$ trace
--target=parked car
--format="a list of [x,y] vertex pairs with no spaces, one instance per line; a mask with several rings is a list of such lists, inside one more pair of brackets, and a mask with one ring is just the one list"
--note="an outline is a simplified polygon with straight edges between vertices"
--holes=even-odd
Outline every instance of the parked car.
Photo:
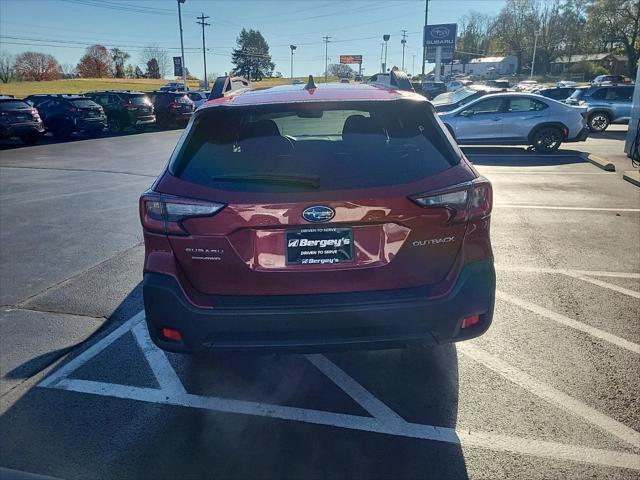
[[461,79],[455,79],[457,80],[453,80],[446,84],[447,91],[452,92],[460,89],[473,83],[471,80]]
[[562,81],[558,81],[555,86],[561,88],[567,87],[571,87],[575,88],[578,86],[577,82],[573,81],[565,80],[560,80]]
[[516,92],[517,91],[524,92],[529,92],[542,88],[542,84],[541,86],[537,81],[533,80],[526,80],[519,82],[515,87]]
[[510,88],[510,80],[508,79],[499,79],[495,80],[487,80],[485,81],[485,85],[491,87],[500,89],[504,90]]
[[7,139],[14,137],[20,138],[25,144],[35,144],[41,137],[44,132],[44,126],[37,110],[24,101],[12,98],[0,98],[0,138]]
[[532,92],[558,101],[563,101],[570,97],[574,92],[577,89],[573,87],[552,87],[548,88],[545,88]]
[[169,162],[152,188],[140,197],[140,214],[146,248],[143,287],[145,317],[151,338],[161,348],[171,351],[200,353],[235,350],[308,352],[338,349],[385,348],[453,342],[479,336],[489,328],[494,310],[495,277],[489,233],[492,192],[490,183],[475,170],[445,132],[430,104],[418,94],[377,85],[314,85],[314,95],[294,85],[244,92],[198,109]]
[[354,78],[354,81],[357,82],[362,82],[363,80],[363,76],[359,74],[356,74]]
[[340,81],[340,83],[346,83],[346,84],[350,83],[350,80],[347,78],[341,78]]
[[84,94],[103,107],[108,121],[108,129],[110,133],[115,134],[119,133],[129,126],[139,131],[143,131],[147,127],[155,124],[156,120],[153,106],[147,95],[142,92],[125,90],[127,91],[107,91],[89,92]]
[[540,153],[548,153],[557,150],[563,142],[575,142],[587,140],[588,132],[583,114],[584,110],[533,94],[515,93],[501,93],[477,99],[455,110],[441,115],[441,119],[459,144],[531,145]]
[[188,90],[188,89],[183,82],[169,82],[159,88],[160,91],[184,91]]
[[88,97],[79,95],[48,94],[27,96],[24,100],[37,109],[46,129],[50,131],[55,137],[66,139],[76,132],[85,133],[91,136],[100,135],[107,125],[107,118],[102,107]]
[[195,110],[195,105],[185,92],[156,91],[147,93],[154,107],[157,124],[163,127],[168,127],[173,126],[184,127],[188,122]]
[[577,105],[586,106],[587,112],[587,122],[590,130],[594,132],[600,132],[606,130],[610,124],[621,123],[628,123],[630,119],[634,86],[632,85],[597,85],[593,86],[578,88],[565,102],[570,105]]
[[300,79],[295,79],[292,81],[292,85],[302,85],[305,83]]
[[503,91],[502,89],[494,88],[483,85],[470,85],[454,92],[447,92],[439,95],[431,101],[437,113],[444,112],[453,110],[487,94],[499,93]]
[[622,75],[599,75],[591,81],[591,85],[599,86],[605,84],[622,84],[629,83],[628,79]]
[[430,81],[426,81],[421,83],[421,90],[416,90],[430,100],[447,91],[446,83],[442,82]]
[[194,103],[196,109],[198,108],[205,103],[208,99],[210,91],[188,91],[187,95]]

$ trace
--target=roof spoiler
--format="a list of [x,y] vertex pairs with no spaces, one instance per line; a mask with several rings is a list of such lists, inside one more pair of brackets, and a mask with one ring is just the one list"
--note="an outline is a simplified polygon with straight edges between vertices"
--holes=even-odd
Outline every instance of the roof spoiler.
[[397,90],[414,91],[414,90],[409,77],[406,73],[400,70],[392,70],[388,73],[379,73],[372,75],[368,81],[368,83]]
[[242,77],[221,76],[216,79],[214,83],[208,98],[210,100],[215,99],[249,90],[251,86],[250,82],[246,79]]

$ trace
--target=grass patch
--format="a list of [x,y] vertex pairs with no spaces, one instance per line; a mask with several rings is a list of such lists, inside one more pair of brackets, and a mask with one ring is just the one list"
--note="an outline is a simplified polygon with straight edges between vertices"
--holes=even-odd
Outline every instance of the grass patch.
[[[117,89],[132,90],[140,90],[144,91],[157,89],[171,80],[155,79],[128,79],[103,78],[99,79],[70,79],[35,82],[11,82],[7,84],[0,83],[0,94],[12,95],[21,99],[31,94],[58,93],[78,93],[96,90],[113,90]],[[264,88],[291,83],[289,78],[271,78],[252,83],[253,88]],[[189,89],[198,90],[198,81],[188,81]],[[315,82],[324,81],[324,77],[318,77]],[[336,81],[336,77],[330,77],[328,81]],[[306,83],[306,77],[298,77]]]

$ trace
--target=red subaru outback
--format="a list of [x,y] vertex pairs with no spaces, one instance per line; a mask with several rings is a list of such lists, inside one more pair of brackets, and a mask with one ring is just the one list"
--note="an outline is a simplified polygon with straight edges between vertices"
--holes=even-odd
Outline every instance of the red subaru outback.
[[169,351],[203,353],[207,351],[241,350],[302,352],[360,348],[393,348],[413,344],[433,344],[458,341],[481,335],[491,324],[494,303],[495,277],[489,231],[493,188],[468,162],[437,117],[430,103],[420,95],[372,85],[358,84],[296,85],[246,91],[209,101],[195,113],[162,174],[139,201],[146,250],[143,291],[148,329],[157,346]]

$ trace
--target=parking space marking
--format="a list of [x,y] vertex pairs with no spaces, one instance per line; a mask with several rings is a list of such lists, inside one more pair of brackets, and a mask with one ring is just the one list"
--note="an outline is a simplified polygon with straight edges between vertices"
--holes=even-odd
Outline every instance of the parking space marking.
[[481,364],[519,386],[552,404],[598,427],[602,430],[628,443],[636,448],[640,448],[640,433],[631,428],[551,386],[540,381],[519,369],[508,364],[471,343],[457,345],[458,350],[466,356]]
[[560,210],[579,211],[587,211],[610,212],[640,212],[640,208],[625,208],[603,207],[582,207],[560,206],[538,205],[508,204],[502,204],[498,203],[493,205],[494,208],[503,208],[526,209]]
[[517,170],[498,170],[486,169],[481,167],[475,166],[482,174],[492,175],[497,174],[524,174],[531,175],[529,174],[552,175],[566,175],[570,176],[581,175],[601,175],[616,176],[616,172],[578,172],[556,171],[539,171]]
[[[381,418],[362,416],[241,400],[191,394],[176,386],[175,381],[182,385],[163,352],[161,356],[153,350],[158,350],[145,332],[144,311],[142,311],[40,382],[37,386],[81,393],[153,403],[211,410],[226,413],[240,414],[272,418],[440,442],[495,451],[622,468],[640,470],[640,455],[618,451],[599,449],[492,433],[471,431],[459,425],[458,429],[407,422],[381,402],[337,366],[321,355],[308,357],[312,363],[330,374],[329,379],[338,381],[337,385]],[[68,376],[131,330],[162,388],[156,389],[70,378]],[[601,419],[605,427],[612,427]]]
[[532,312],[553,321],[582,332],[610,343],[634,353],[640,353],[640,345],[599,329],[575,320],[533,303],[527,301],[506,293],[502,291],[496,290],[496,298],[503,300]]
[[459,445],[463,448],[476,448],[506,453],[539,457],[636,470],[640,470],[640,456],[630,453],[585,447],[518,437],[487,432],[477,432],[462,428],[455,429],[407,422],[396,424],[385,424],[374,418],[353,415],[258,403],[254,402],[188,394],[168,396],[161,390],[74,379],[64,379],[54,388],[81,393],[161,404],[203,409],[226,413],[251,415],[334,427]]
[[572,269],[563,269],[528,266],[517,266],[495,265],[495,269],[498,271],[528,273],[540,273],[563,274],[571,276],[575,275],[598,276],[617,278],[640,279],[640,273],[628,272],[601,271]]
[[156,347],[150,337],[144,321],[141,321],[132,328],[132,332],[148,363],[161,389],[166,392],[170,392],[174,395],[187,393],[175,371],[171,366],[164,352]]
[[579,275],[571,274],[570,276],[577,279],[608,289],[639,299],[640,299],[640,292],[632,290],[616,285],[596,279],[589,277],[585,275]]
[[399,415],[373,395],[345,372],[323,355],[306,355],[307,359],[326,376],[346,393],[369,413],[376,418],[385,424],[405,422]]

